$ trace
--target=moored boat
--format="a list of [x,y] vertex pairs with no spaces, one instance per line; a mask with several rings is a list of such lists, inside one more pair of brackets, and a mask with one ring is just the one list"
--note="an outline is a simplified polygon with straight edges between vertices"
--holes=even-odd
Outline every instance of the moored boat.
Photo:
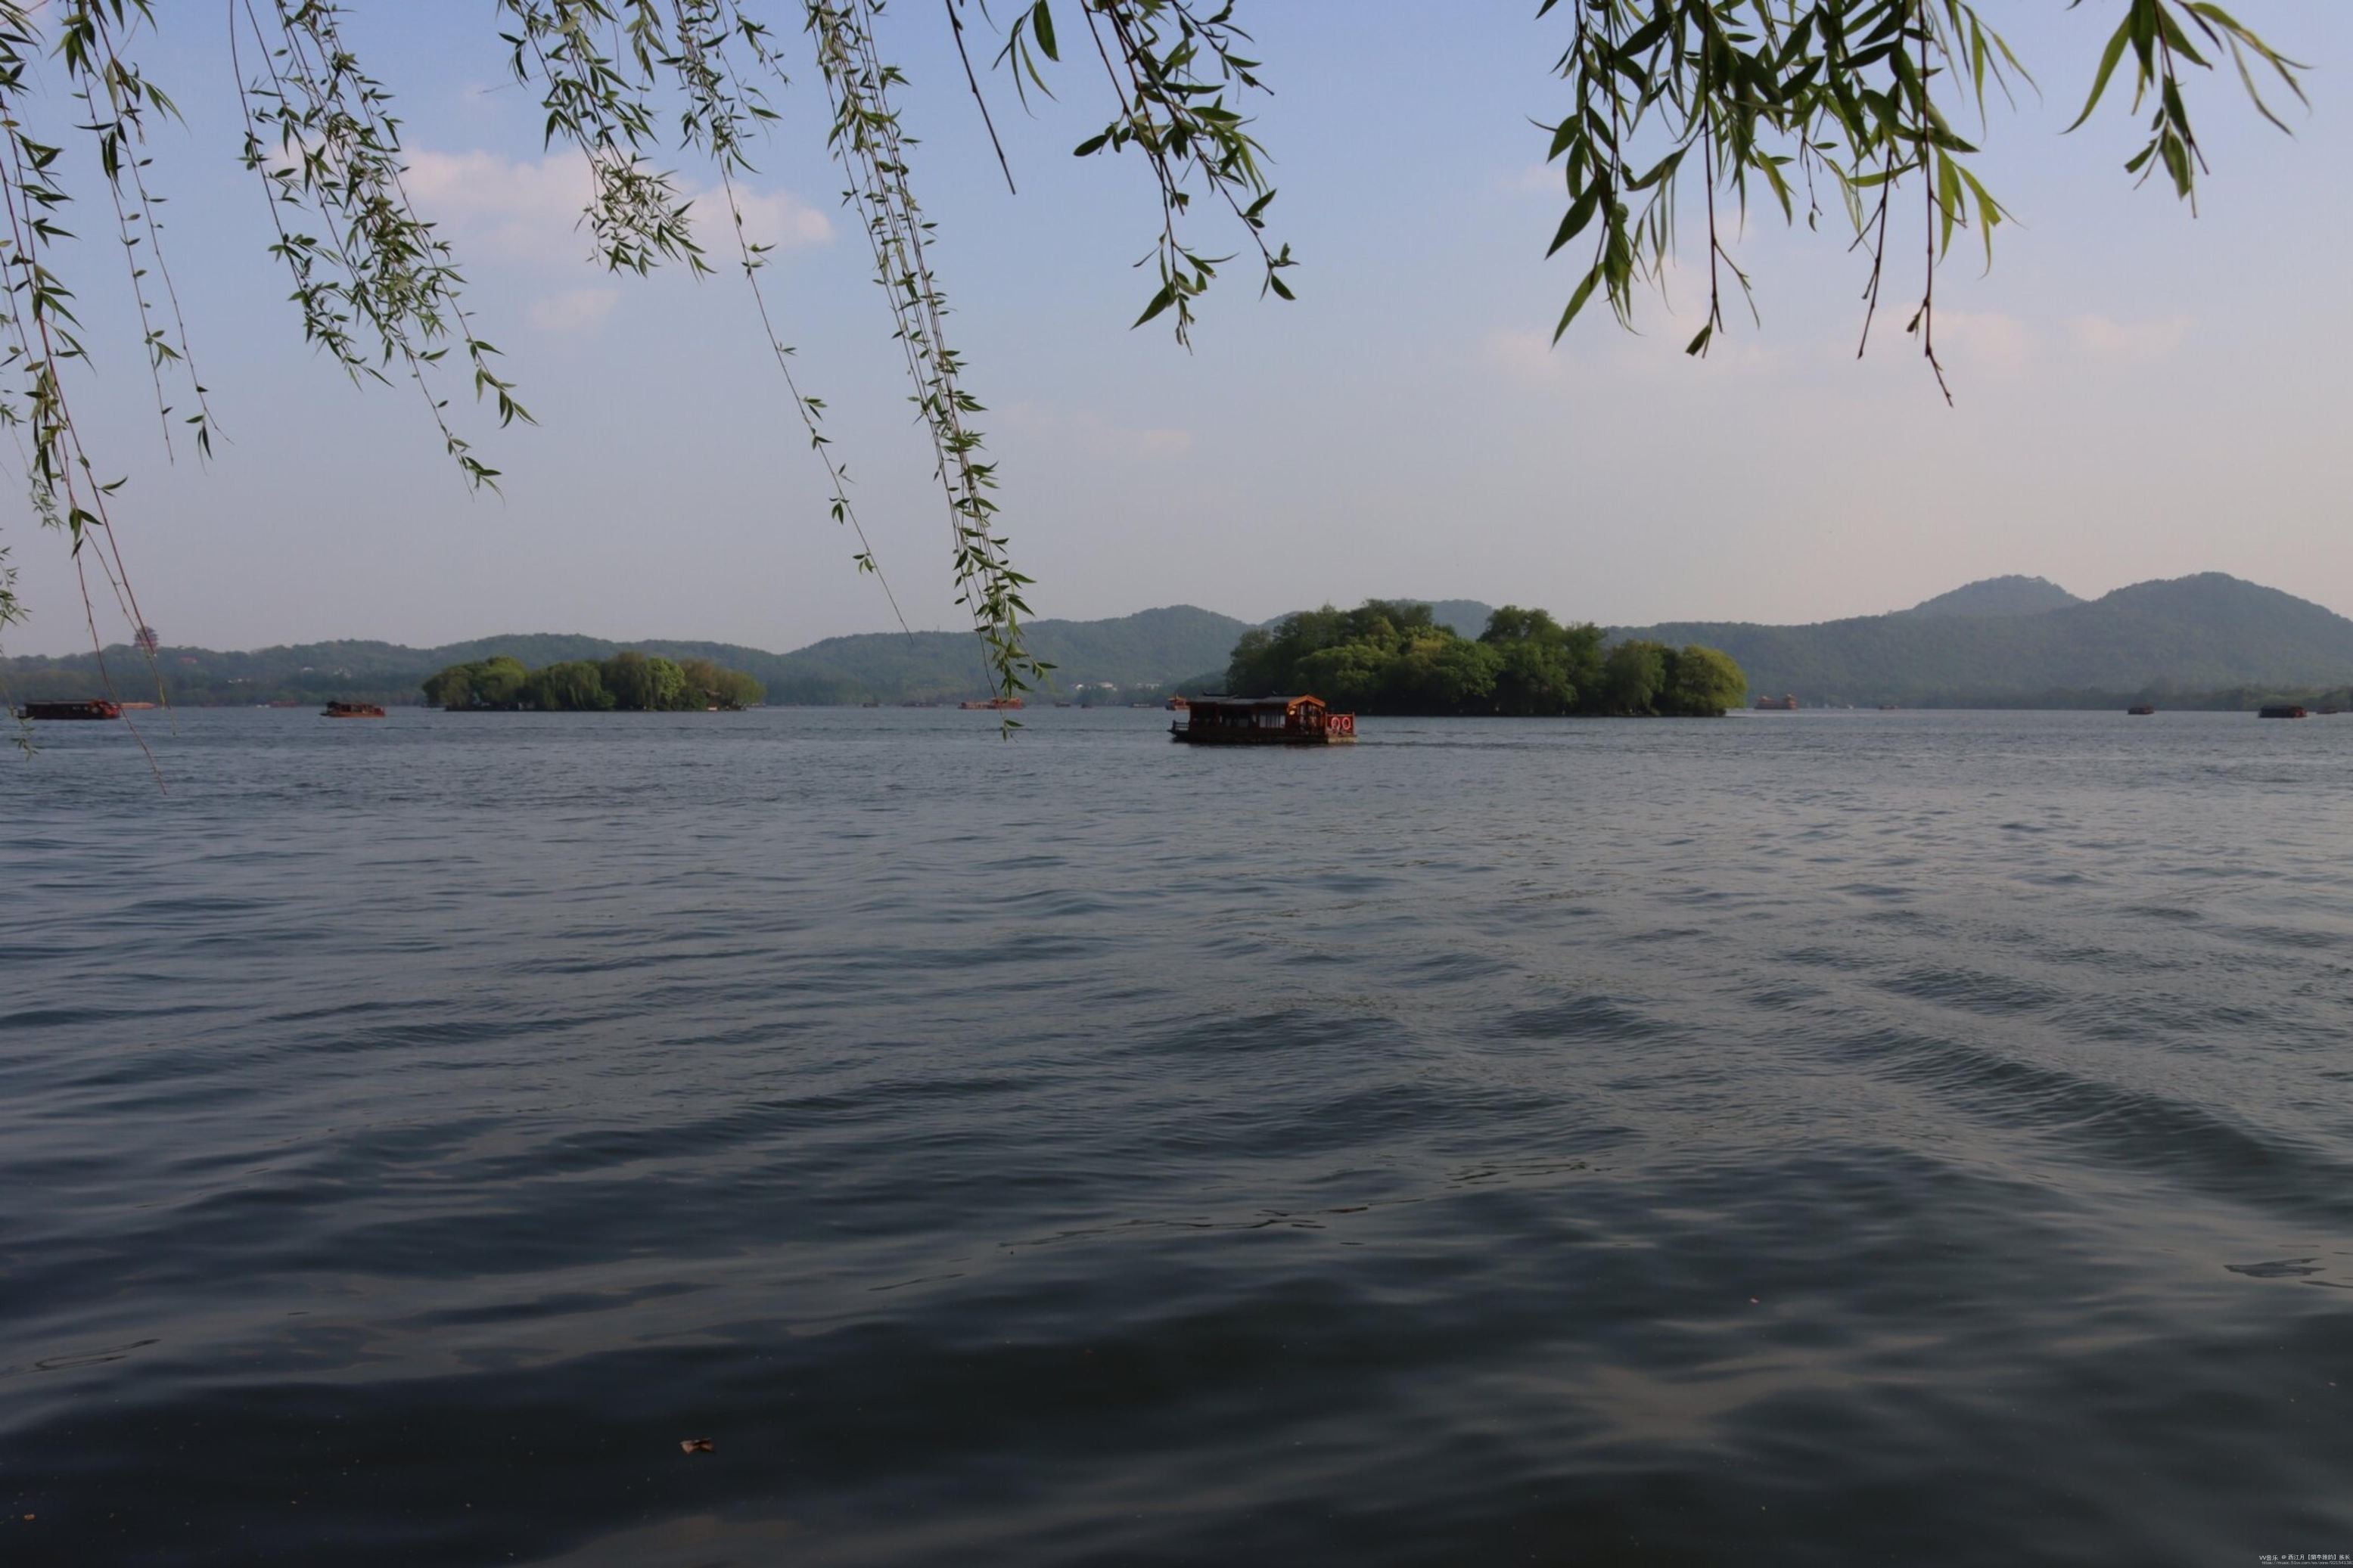
[[2276,704],[2261,707],[2258,717],[2267,719],[2301,719],[2308,717],[2307,710],[2300,706],[2290,704]]
[[386,717],[385,710],[378,704],[336,700],[329,700],[322,710],[321,716],[332,719],[371,718],[379,719]]
[[121,703],[109,700],[94,700],[28,701],[16,710],[16,718],[27,721],[99,721],[119,719],[123,711]]
[[965,710],[1021,710],[1026,706],[1024,700],[1018,698],[1008,699],[994,698],[984,700],[966,700],[960,703],[960,708]]
[[1354,713],[1334,713],[1322,699],[1303,693],[1296,696],[1238,697],[1208,694],[1190,699],[1186,722],[1171,725],[1172,740],[1197,744],[1328,744],[1354,742],[1357,738]]

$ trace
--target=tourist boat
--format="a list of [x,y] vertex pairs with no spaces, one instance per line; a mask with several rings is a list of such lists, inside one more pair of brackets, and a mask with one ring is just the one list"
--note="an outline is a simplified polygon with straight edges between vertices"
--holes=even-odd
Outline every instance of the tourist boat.
[[1176,695],[1167,699],[1165,705],[1166,710],[1179,712],[1187,710],[1189,707],[1189,700],[1182,695]]
[[2301,719],[2308,717],[2307,710],[2300,706],[2289,704],[2265,705],[2260,709],[2258,717],[2268,719]]
[[1798,710],[1799,704],[1794,695],[1786,694],[1778,698],[1760,697],[1756,700],[1755,708],[1759,710]]
[[2126,713],[2131,716],[2147,716],[2153,715],[2156,711],[2154,706],[2149,704],[2138,704],[2130,707],[2126,710]]
[[321,716],[332,719],[386,718],[385,710],[378,704],[337,700],[329,700],[321,712]]
[[1019,698],[995,698],[984,700],[966,700],[960,703],[960,708],[965,710],[1020,710],[1025,707],[1025,700]]
[[119,719],[122,712],[121,705],[114,700],[98,700],[28,701],[16,710],[16,718],[25,721],[98,721]]
[[1251,697],[1215,695],[1190,699],[1186,721],[1170,725],[1173,739],[1182,742],[1225,744],[1326,744],[1353,742],[1357,739],[1354,713],[1332,713],[1327,703],[1314,695]]

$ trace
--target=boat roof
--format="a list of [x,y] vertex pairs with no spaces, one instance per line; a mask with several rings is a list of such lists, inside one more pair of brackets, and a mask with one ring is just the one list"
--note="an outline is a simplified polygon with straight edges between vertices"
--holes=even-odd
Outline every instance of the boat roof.
[[1221,694],[1204,694],[1188,699],[1193,705],[1218,705],[1221,706],[1287,709],[1305,702],[1328,707],[1323,700],[1311,694],[1257,696],[1253,697]]

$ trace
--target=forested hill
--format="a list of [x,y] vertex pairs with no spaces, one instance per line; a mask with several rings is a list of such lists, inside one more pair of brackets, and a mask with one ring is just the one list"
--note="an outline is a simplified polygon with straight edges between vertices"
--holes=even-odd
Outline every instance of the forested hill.
[[2042,577],[2012,574],[1978,581],[1933,597],[1900,614],[1915,616],[2014,616],[2038,613],[2086,603],[2066,590]]
[[[740,665],[767,681],[771,701],[822,702],[939,700],[986,695],[987,679],[976,638],[968,632],[877,633],[828,638],[774,660],[775,674],[757,665]],[[1039,658],[1054,666],[1053,682],[1063,692],[1109,684],[1121,689],[1166,688],[1205,670],[1222,668],[1247,623],[1192,606],[1179,605],[1101,621],[1039,620],[1026,625],[1028,647]]]
[[[1705,645],[1728,652],[1747,672],[1754,692],[1793,693],[1806,702],[2062,706],[2123,697],[2328,688],[2353,682],[2353,621],[2308,601],[2220,573],[2122,587],[2094,601],[2077,600],[2039,579],[1997,579],[1957,590],[1910,611],[1795,626],[1729,623],[1684,623],[1612,630],[1611,636]],[[2017,586],[2037,584],[2070,601],[2037,610],[2025,603],[2052,596]]]
[[[426,678],[448,666],[504,655],[534,668],[566,660],[604,660],[627,647],[677,660],[699,657],[760,679],[771,703],[944,700],[987,695],[987,685],[976,639],[970,632],[871,634],[828,639],[786,655],[725,643],[652,639],[624,642],[565,634],[512,634],[430,648],[349,640],[232,652],[165,645],[157,655],[173,702],[189,706],[341,699],[413,704]],[[1246,623],[1190,606],[1172,606],[1103,621],[1040,620],[1028,626],[1032,652],[1055,666],[1054,679],[1063,691],[1111,683],[1122,689],[1155,689],[1224,665]],[[90,697],[102,691],[93,655],[28,657],[0,660],[0,682],[11,701]],[[117,693],[126,700],[153,697],[153,681],[137,651],[119,645],[106,655]]]

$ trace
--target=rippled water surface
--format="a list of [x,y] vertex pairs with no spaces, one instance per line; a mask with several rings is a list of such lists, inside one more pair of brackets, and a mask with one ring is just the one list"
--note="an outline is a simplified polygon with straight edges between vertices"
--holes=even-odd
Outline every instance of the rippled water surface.
[[14,1564],[1588,1563],[2240,1563],[2353,1543],[2353,717],[2267,723],[2234,715],[1804,713],[1699,722],[1370,722],[1355,750],[1227,752],[1169,746],[1160,713],[1044,710],[1008,745],[986,715],[886,710],[648,717],[193,712],[154,741],[165,796],[118,727],[52,725],[0,771],[0,1556]]

